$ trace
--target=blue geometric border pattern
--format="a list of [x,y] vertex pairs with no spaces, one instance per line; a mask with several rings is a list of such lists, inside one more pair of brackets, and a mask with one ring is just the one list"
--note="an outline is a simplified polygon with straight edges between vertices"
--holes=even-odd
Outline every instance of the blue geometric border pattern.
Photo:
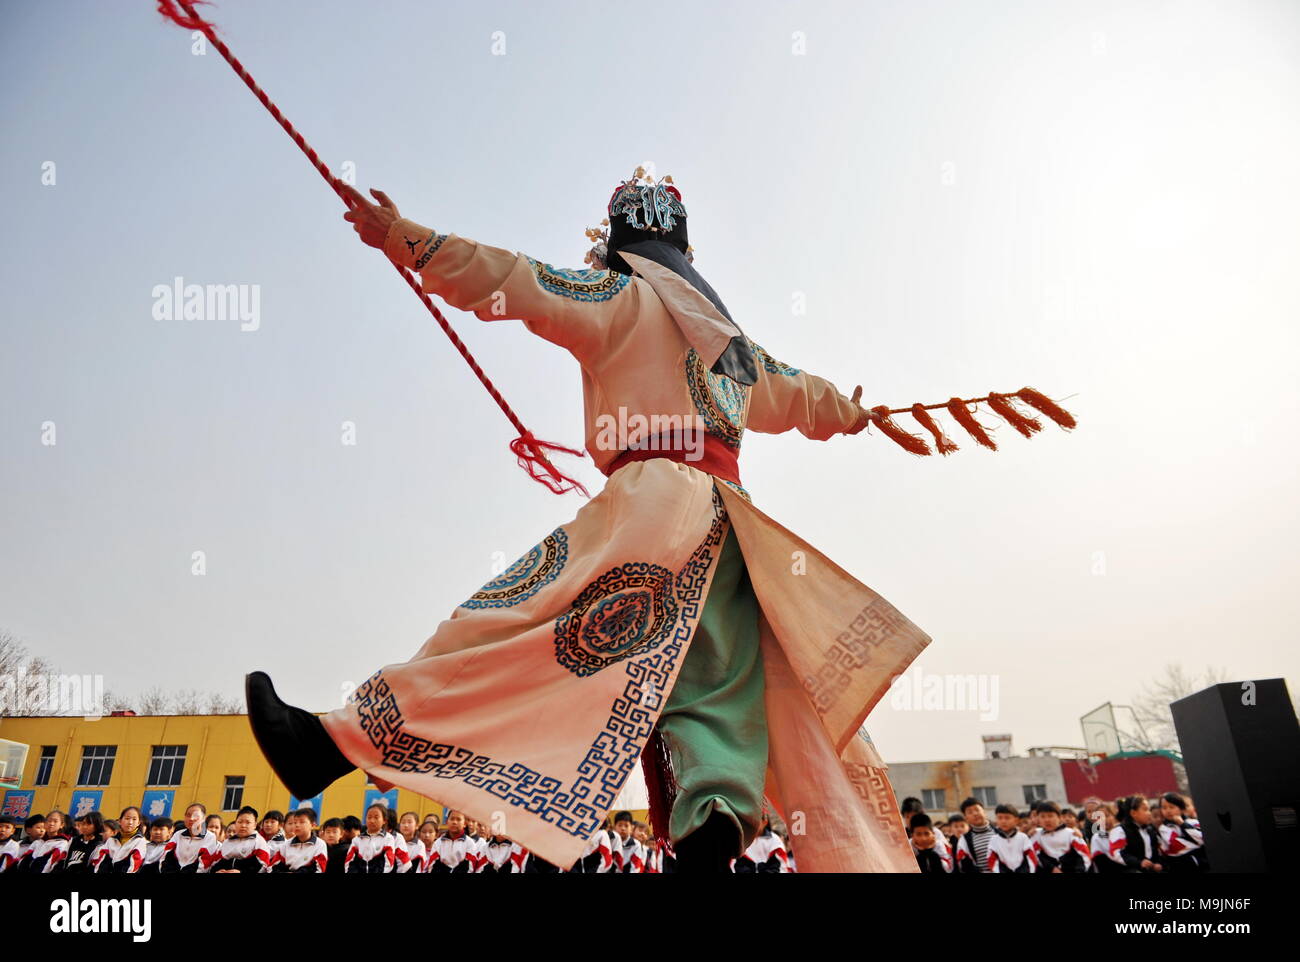
[[603,270],[557,268],[524,255],[534,270],[539,284],[548,291],[577,301],[602,302],[611,299],[624,289],[632,279],[629,275]]
[[555,624],[556,659],[561,665],[580,677],[586,677],[609,666],[658,647],[677,622],[677,607],[674,592],[674,575],[670,570],[647,562],[632,562],[612,568],[587,586],[573,602],[568,612],[558,617]]
[[536,594],[541,588],[555,580],[564,567],[568,557],[568,543],[567,534],[562,527],[557,527],[554,531],[458,607],[469,609],[501,608],[514,606]]
[[791,376],[797,375],[802,372],[796,368],[775,359],[759,345],[750,340],[750,344],[758,354],[766,370],[770,373]]
[[752,498],[748,491],[743,486],[722,478],[715,478],[715,482],[720,482],[736,492],[748,502],[752,503]]
[[382,754],[383,765],[402,771],[428,774],[438,778],[456,779],[533,814],[575,838],[588,839],[610,809],[642,751],[666,697],[665,689],[704,606],[706,577],[722,542],[728,521],[720,493],[713,488],[714,520],[705,538],[673,578],[678,618],[670,640],[652,653],[626,662],[627,682],[579,766],[577,778],[569,784],[516,762],[494,760],[465,747],[432,741],[406,732],[402,712],[380,669],[352,694],[350,702],[356,705],[362,728]]
[[744,430],[749,388],[724,375],[714,373],[706,368],[703,361],[693,347],[686,353],[685,372],[692,403],[705,422],[706,432],[720,439],[732,447],[739,448]]

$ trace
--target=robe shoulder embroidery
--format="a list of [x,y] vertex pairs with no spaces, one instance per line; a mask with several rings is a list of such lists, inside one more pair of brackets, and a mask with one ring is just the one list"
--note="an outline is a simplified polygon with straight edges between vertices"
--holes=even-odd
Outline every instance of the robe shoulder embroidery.
[[511,607],[535,595],[541,588],[555,580],[563,569],[568,558],[568,536],[562,527],[557,527],[554,531],[459,606],[468,609],[478,609]]
[[794,376],[801,373],[800,369],[791,366],[775,359],[758,344],[750,340],[751,346],[757,354],[767,372],[787,376]]
[[579,301],[600,302],[609,300],[626,288],[632,278],[628,275],[604,270],[558,268],[524,255],[533,269],[539,284],[547,291]]
[[716,374],[709,370],[694,348],[690,348],[686,353],[685,372],[692,403],[705,424],[706,431],[731,446],[738,448],[744,431],[750,387],[739,383],[724,375]]

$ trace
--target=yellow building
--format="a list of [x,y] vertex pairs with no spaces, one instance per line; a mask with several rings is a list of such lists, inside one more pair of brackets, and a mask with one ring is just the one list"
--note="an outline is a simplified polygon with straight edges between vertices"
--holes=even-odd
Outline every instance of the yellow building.
[[[143,804],[145,793],[172,793],[170,810],[156,813],[182,819],[185,807],[196,800],[229,823],[242,805],[250,805],[262,813],[274,809],[288,811],[291,795],[270,769],[256,743],[246,715],[114,715],[95,720],[72,716],[0,718],[0,738],[29,746],[19,785],[2,792],[7,806],[16,812],[31,792],[29,812],[45,814],[52,809],[71,811],[74,793],[88,793],[106,817],[116,818],[127,805],[140,806],[146,818],[153,817]],[[353,815],[363,818],[367,792],[378,792],[359,769],[325,789],[319,808],[320,819]],[[395,811],[442,815],[441,805],[413,792],[399,789]]]

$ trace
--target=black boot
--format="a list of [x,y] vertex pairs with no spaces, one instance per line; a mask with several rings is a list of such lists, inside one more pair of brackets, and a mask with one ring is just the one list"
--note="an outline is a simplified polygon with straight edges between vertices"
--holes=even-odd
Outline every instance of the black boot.
[[300,799],[313,798],[334,781],[357,768],[341,753],[317,716],[302,709],[287,705],[277,695],[266,672],[257,671],[246,675],[245,687],[248,716],[256,741],[275,773],[294,796]]
[[730,861],[741,854],[741,834],[734,820],[720,811],[714,810],[700,827],[677,842],[674,847],[676,858],[676,872],[683,874],[708,874],[731,873]]

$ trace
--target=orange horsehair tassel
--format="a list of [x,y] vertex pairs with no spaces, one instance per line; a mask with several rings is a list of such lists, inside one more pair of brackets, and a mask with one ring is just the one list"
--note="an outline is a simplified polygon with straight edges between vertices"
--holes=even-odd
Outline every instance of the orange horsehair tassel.
[[977,443],[996,452],[998,446],[989,436],[985,430],[973,416],[966,406],[966,402],[958,397],[954,397],[946,404],[947,409],[954,419],[974,438]]
[[1042,423],[1036,419],[1023,415],[1014,408],[1009,400],[1010,396],[989,392],[988,401],[991,408],[1011,424],[1018,432],[1028,439],[1034,433],[1042,429]]
[[923,439],[905,431],[891,420],[888,406],[882,404],[870,409],[870,415],[873,422],[889,437],[901,446],[910,452],[919,455],[930,455],[931,451]]
[[1031,387],[1026,387],[1016,392],[1016,396],[1050,418],[1063,428],[1068,430],[1076,427],[1077,423],[1073,416],[1047,397]]
[[911,410],[914,417],[919,423],[933,435],[936,447],[940,454],[946,455],[959,449],[957,444],[946,437],[942,430],[922,404],[918,402],[913,405]]

